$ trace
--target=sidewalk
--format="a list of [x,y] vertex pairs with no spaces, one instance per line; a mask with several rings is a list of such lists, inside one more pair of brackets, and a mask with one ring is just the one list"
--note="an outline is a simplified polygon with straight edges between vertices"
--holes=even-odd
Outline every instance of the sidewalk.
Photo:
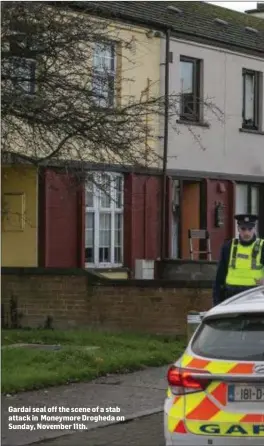
[[[7,408],[29,407],[33,408],[46,406],[46,416],[76,415],[95,415],[93,414],[76,412],[72,413],[47,412],[47,409],[52,407],[83,408],[102,407],[100,408],[119,407],[120,413],[111,413],[112,416],[124,416],[127,420],[162,411],[164,399],[166,395],[166,375],[167,367],[158,367],[123,375],[113,375],[95,380],[88,383],[73,384],[36,391],[21,393],[8,397],[2,396],[2,446],[24,446],[42,440],[54,438],[75,433],[77,430],[44,430],[36,427],[39,422],[47,425],[58,424],[69,424],[73,425],[71,421],[65,422],[56,421],[52,422],[40,420],[41,413],[36,413],[39,421],[8,421],[8,416],[19,415],[28,415],[28,413],[9,412]],[[112,421],[81,421],[85,424],[87,429],[92,429],[110,424]],[[20,425],[27,424],[34,425],[33,431],[8,429],[8,423]],[[103,416],[108,414],[104,412]]]

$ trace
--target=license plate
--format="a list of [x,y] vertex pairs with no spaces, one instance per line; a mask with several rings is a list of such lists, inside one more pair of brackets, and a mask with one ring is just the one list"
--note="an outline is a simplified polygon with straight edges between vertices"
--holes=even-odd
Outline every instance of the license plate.
[[228,388],[228,401],[231,402],[264,402],[264,386],[246,385],[229,385]]

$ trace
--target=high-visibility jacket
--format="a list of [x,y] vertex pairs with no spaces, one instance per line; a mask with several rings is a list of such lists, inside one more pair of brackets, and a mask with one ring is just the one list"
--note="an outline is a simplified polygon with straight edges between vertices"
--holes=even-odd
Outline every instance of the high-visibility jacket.
[[226,286],[233,286],[250,287],[256,286],[256,280],[263,279],[264,277],[264,267],[261,263],[261,259],[264,240],[262,239],[258,239],[251,245],[245,246],[240,243],[238,239],[233,239],[231,247],[228,271],[226,279]]

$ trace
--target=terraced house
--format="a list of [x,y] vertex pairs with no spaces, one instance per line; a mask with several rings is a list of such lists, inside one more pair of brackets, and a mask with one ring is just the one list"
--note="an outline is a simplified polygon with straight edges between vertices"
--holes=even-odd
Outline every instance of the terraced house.
[[168,8],[173,25],[171,34],[170,51],[172,62],[169,66],[169,81],[170,93],[181,92],[181,101],[178,122],[178,134],[171,125],[168,132],[168,169],[177,190],[176,194],[178,207],[172,211],[172,255],[186,257],[188,253],[188,228],[207,228],[211,235],[213,260],[218,258],[219,248],[223,241],[235,235],[235,230],[233,217],[234,213],[252,212],[260,214],[259,232],[263,237],[264,231],[264,184],[264,101],[263,84],[264,62],[264,21],[244,14],[198,2],[193,5],[186,3]]
[[[142,180],[129,173],[137,156],[111,164],[102,159],[101,166],[91,153],[87,155],[82,150],[82,161],[77,165],[91,174],[85,185],[78,187],[72,186],[73,167],[69,159],[69,169],[54,167],[51,160],[48,165],[35,167],[28,159],[28,150],[25,150],[26,155],[18,162],[21,151],[14,143],[12,149],[4,161],[3,170],[3,200],[8,211],[4,216],[4,223],[2,227],[2,265],[8,266],[79,267],[99,267],[122,266],[127,261],[126,256],[134,236],[130,226],[131,214],[136,209],[143,215],[144,210],[141,190]],[[91,92],[95,89],[99,107],[114,107],[127,98],[146,101],[148,96],[159,94],[160,42],[158,37],[150,40],[148,26],[141,26],[132,20],[122,20],[112,14],[108,7],[103,12],[92,2],[84,2],[79,5],[73,5],[71,13],[87,17],[89,26],[94,16],[102,20],[102,30],[92,29],[93,34],[98,36],[98,42],[93,42],[93,48],[87,59],[87,70],[97,72],[97,83],[90,88]],[[159,148],[156,142],[159,131],[159,123],[153,117],[153,131],[151,137],[153,141],[153,153],[158,152]],[[142,145],[137,151],[144,161],[146,149],[150,146],[148,134],[144,134]],[[34,79],[30,82],[21,81],[28,97],[35,90]],[[143,109],[142,124],[151,117]],[[153,178],[148,185],[155,188],[159,179]],[[100,129],[96,133],[98,150],[100,142]],[[133,205],[131,205],[131,191],[133,187]],[[105,155],[104,148],[100,148],[100,155]],[[124,239],[128,244],[128,249],[124,249]],[[100,78],[108,80],[99,85]],[[158,216],[154,216],[154,224],[157,224]],[[95,185],[104,182],[104,188]],[[29,71],[32,59],[28,59]],[[136,142],[140,139],[135,135]],[[125,168],[126,163],[131,165]],[[25,77],[30,75],[26,72]]]
[[[260,216],[259,233],[264,236],[264,115],[263,90],[264,55],[264,21],[258,18],[201,2],[98,2],[98,14],[109,19],[134,44],[126,63],[119,64],[114,48],[110,45],[109,50],[95,55],[95,60],[107,58],[112,76],[120,76],[120,70],[129,71],[134,83],[125,83],[120,90],[125,97],[128,88],[134,95],[149,94],[148,86],[155,85],[156,93],[165,97],[163,115],[159,122],[154,122],[157,139],[155,150],[160,157],[155,166],[143,165],[138,166],[121,163],[95,164],[86,159],[85,170],[108,176],[110,184],[116,184],[104,195],[93,180],[74,192],[69,190],[67,175],[51,168],[43,168],[36,187],[36,224],[31,236],[35,241],[35,254],[27,262],[17,255],[7,255],[10,238],[24,240],[19,249],[24,250],[25,230],[12,235],[10,231],[2,236],[6,247],[2,259],[4,266],[84,267],[102,269],[107,275],[116,273],[120,277],[125,277],[124,267],[134,275],[136,258],[153,260],[159,257],[189,258],[188,229],[207,229],[211,235],[213,259],[217,259],[220,246],[224,240],[236,234],[232,216],[236,212],[258,212]],[[176,113],[172,114],[168,106],[173,97],[176,102]],[[81,4],[91,5],[95,2],[77,2],[82,11]]]
[[262,3],[257,3],[257,7],[254,9],[252,9],[245,11],[246,13],[259,18],[264,18],[264,4]]

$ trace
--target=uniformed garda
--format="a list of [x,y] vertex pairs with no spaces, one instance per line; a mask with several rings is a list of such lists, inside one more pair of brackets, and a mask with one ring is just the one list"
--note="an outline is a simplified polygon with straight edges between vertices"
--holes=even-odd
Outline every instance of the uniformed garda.
[[228,271],[226,279],[226,285],[233,286],[256,286],[256,280],[263,279],[264,277],[264,268],[261,263],[261,256],[264,240],[257,239],[253,245],[248,246],[244,246],[240,243],[238,239],[233,239],[232,241]]

